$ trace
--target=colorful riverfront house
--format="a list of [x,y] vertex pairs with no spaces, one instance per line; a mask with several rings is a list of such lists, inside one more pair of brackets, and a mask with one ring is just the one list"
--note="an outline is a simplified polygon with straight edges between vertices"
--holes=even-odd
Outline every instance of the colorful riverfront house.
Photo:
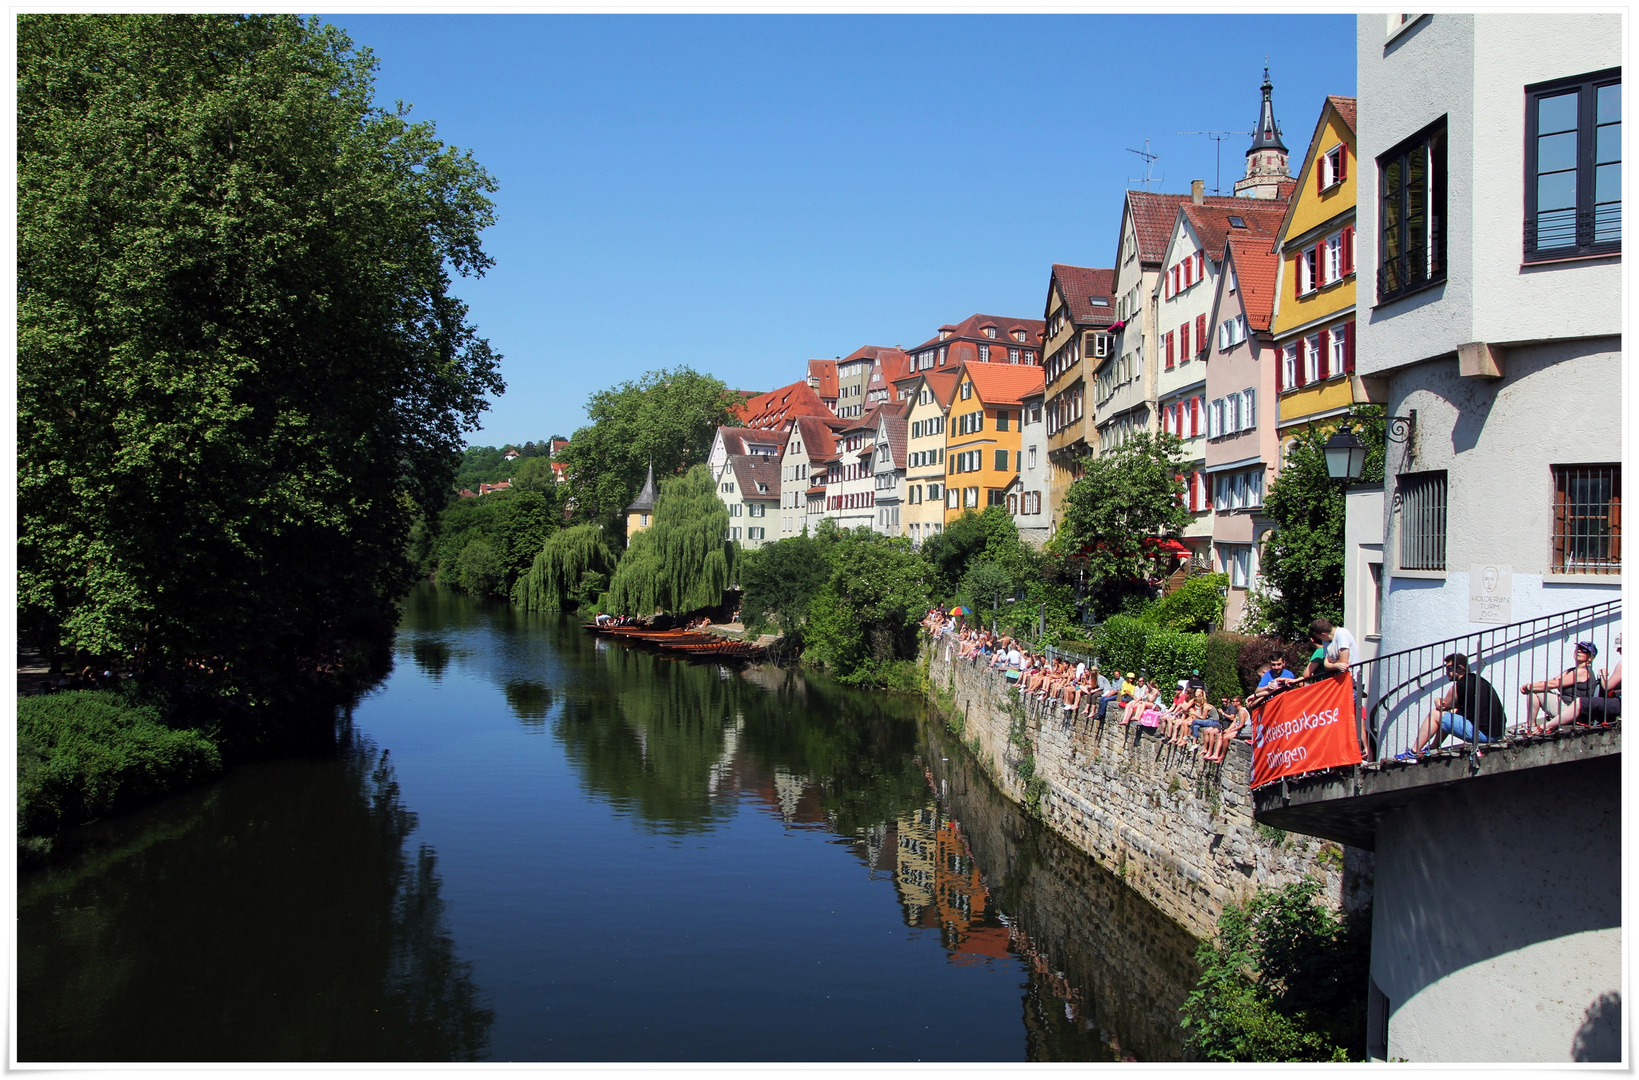
[[1191,199],[1179,204],[1152,297],[1159,359],[1155,382],[1159,429],[1182,440],[1184,499],[1194,518],[1178,537],[1200,564],[1207,563],[1213,531],[1212,502],[1206,456],[1207,443],[1214,430],[1206,401],[1214,306],[1227,246],[1233,237],[1250,247],[1272,248],[1286,208],[1285,199],[1250,200],[1242,206],[1206,205],[1202,181],[1195,181]]
[[865,409],[868,410],[879,403],[902,400],[904,391],[897,385],[911,374],[911,356],[898,348],[876,347],[866,347],[875,354],[865,382]]
[[1355,369],[1356,239],[1356,98],[1327,97],[1297,178],[1299,182],[1281,227],[1277,250],[1280,256],[1280,278],[1273,324],[1278,359],[1278,425],[1283,446],[1300,428],[1322,421],[1334,426],[1363,395],[1351,375]]
[[840,528],[876,527],[879,476],[876,467],[876,450],[880,415],[897,416],[904,407],[900,402],[879,403],[836,433],[836,454],[829,460],[826,479],[825,516],[835,519]]
[[1019,469],[1023,399],[1043,388],[1043,370],[1040,366],[972,363],[964,365],[947,415],[945,524],[969,510],[981,510],[990,505],[1006,505],[1006,491]]
[[628,538],[652,526],[655,505],[657,500],[657,492],[651,461],[649,465],[645,482],[638,496],[626,509]]
[[770,540],[769,527],[778,511],[781,485],[779,458],[765,454],[730,454],[714,474],[719,498],[724,502],[729,514],[729,538],[749,550],[756,550]]
[[1214,569],[1230,577],[1223,625],[1235,628],[1244,616],[1247,594],[1259,572],[1259,549],[1272,524],[1263,514],[1264,495],[1278,459],[1279,445],[1270,405],[1275,399],[1275,352],[1270,331],[1279,262],[1265,238],[1229,238],[1208,327],[1212,336],[1205,381],[1207,428],[1205,467],[1211,496]]
[[908,407],[902,402],[879,402],[873,413],[877,426],[874,443],[873,483],[877,510],[876,532],[888,536],[905,536],[905,527],[901,520],[905,490],[907,421],[905,415]]
[[761,394],[743,392],[744,398],[739,404],[731,406],[730,410],[742,428],[768,429],[787,428],[796,417],[805,415],[816,416],[834,415],[808,382],[804,380]]
[[797,418],[787,436],[781,460],[781,496],[779,514],[779,539],[794,536],[815,525],[824,512],[825,483],[830,463],[836,455],[836,435],[847,423],[832,416],[821,417],[806,416]]
[[1045,309],[1044,400],[1039,403],[1045,427],[1039,451],[1046,474],[1046,485],[1030,484],[1029,491],[1040,489],[1048,495],[1042,508],[1050,522],[1056,520],[1067,489],[1081,473],[1081,462],[1096,452],[1097,438],[1088,388],[1094,369],[1110,355],[1115,339],[1108,329],[1114,321],[1114,270],[1052,264]]
[[906,469],[902,508],[902,529],[915,545],[943,530],[945,514],[946,445],[947,415],[960,379],[960,371],[937,369],[917,374],[901,383],[909,409],[907,416]]
[[1044,321],[1036,319],[1024,319],[975,314],[958,323],[941,326],[935,336],[910,350],[913,371],[918,373],[941,369],[949,370],[966,363],[979,363],[1040,365],[1042,353]]

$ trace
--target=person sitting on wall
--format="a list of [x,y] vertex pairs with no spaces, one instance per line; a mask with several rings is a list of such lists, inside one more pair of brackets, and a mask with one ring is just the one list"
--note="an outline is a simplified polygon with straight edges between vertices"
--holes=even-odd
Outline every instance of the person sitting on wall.
[[[1590,666],[1597,655],[1597,647],[1590,641],[1578,641],[1574,647],[1575,666],[1558,676],[1522,686],[1520,691],[1528,696],[1529,704],[1526,725],[1527,733],[1549,734],[1563,724],[1572,722],[1581,711],[1583,702],[1600,696],[1597,677]],[[1547,724],[1537,724],[1539,710],[1548,717]]]
[[1609,671],[1601,671],[1601,680],[1605,690],[1604,695],[1590,699],[1586,703],[1585,717],[1588,723],[1606,724],[1619,720],[1621,713],[1621,703],[1620,690],[1622,675],[1622,661],[1620,657],[1622,649],[1622,634],[1615,635],[1614,646],[1619,656],[1617,664]]
[[1226,697],[1221,713],[1227,726],[1216,730],[1207,729],[1202,734],[1203,760],[1220,762],[1224,760],[1228,745],[1238,737],[1250,740],[1250,716],[1240,697]]
[[1119,669],[1112,672],[1109,688],[1101,695],[1095,716],[1097,720],[1102,721],[1106,719],[1108,709],[1111,704],[1119,702],[1123,690],[1124,680],[1123,674]]
[[[1188,733],[1190,737],[1200,737],[1204,743],[1206,730],[1221,731],[1223,724],[1219,710],[1210,704],[1204,686],[1194,689],[1189,712],[1190,720]],[[1181,738],[1174,744],[1180,747],[1187,745],[1187,739]]]
[[1445,675],[1451,684],[1422,723],[1412,749],[1397,756],[1397,760],[1413,760],[1450,733],[1463,742],[1473,742],[1484,745],[1505,735],[1506,717],[1500,696],[1489,681],[1470,670],[1467,657],[1461,653],[1453,653],[1444,658]]

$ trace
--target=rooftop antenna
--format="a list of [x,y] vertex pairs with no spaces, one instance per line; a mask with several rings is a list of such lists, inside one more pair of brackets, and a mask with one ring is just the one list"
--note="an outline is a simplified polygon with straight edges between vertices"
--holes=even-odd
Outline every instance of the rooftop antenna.
[[1164,176],[1158,177],[1152,177],[1151,172],[1152,163],[1162,155],[1150,152],[1150,141],[1146,138],[1143,151],[1128,148],[1128,152],[1134,153],[1145,161],[1145,176],[1141,179],[1132,177],[1128,182],[1145,184],[1145,191],[1149,183],[1164,181]]
[[1221,143],[1230,136],[1239,135],[1255,135],[1250,131],[1190,131],[1175,133],[1181,135],[1202,135],[1210,138],[1216,143],[1215,154],[1215,183],[1213,191],[1214,195],[1221,195]]

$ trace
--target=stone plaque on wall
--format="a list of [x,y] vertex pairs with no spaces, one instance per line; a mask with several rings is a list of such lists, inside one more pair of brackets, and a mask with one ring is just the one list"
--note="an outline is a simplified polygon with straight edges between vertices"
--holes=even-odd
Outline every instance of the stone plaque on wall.
[[1505,624],[1512,621],[1511,608],[1512,578],[1511,564],[1471,564],[1469,618],[1471,622]]

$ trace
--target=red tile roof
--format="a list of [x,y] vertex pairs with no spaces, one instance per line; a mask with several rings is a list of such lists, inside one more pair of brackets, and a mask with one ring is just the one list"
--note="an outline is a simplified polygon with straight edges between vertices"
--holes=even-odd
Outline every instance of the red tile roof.
[[964,366],[964,373],[972,380],[978,397],[987,405],[1022,405],[1023,397],[1042,388],[1044,383],[1044,370],[1041,366],[986,363],[971,363]]
[[738,454],[730,456],[729,461],[734,471],[742,498],[778,500],[780,492],[780,458],[763,455],[752,455]]
[[[1251,243],[1263,242],[1269,250],[1273,250],[1288,208],[1286,200],[1239,200],[1254,204],[1252,208],[1240,207],[1197,206],[1187,201],[1180,206],[1180,211],[1189,222],[1209,258],[1219,262],[1223,257],[1225,242],[1231,237]],[[1246,224],[1244,229],[1233,226],[1228,220],[1236,216]]]
[[809,359],[808,364],[808,382],[821,399],[834,401],[838,394],[837,360]]
[[929,388],[932,392],[937,403],[943,407],[948,407],[953,397],[960,380],[960,373],[954,370],[934,369],[924,373]]
[[786,426],[797,416],[833,416],[831,412],[807,381],[802,381],[752,397],[729,409],[744,428],[769,429]]
[[[1039,363],[1045,323],[1042,319],[1024,319],[975,314],[958,323],[941,326],[939,330],[947,335],[942,340],[938,332],[934,337],[909,351],[915,352],[959,339],[982,343],[994,341],[999,344],[1029,348],[1036,350]],[[1011,337],[1014,330],[1023,330],[1026,336],[1021,344]],[[992,340],[982,332],[986,326],[995,328],[997,337]]]
[[796,419],[796,427],[803,445],[803,450],[811,461],[833,459],[836,455],[836,433],[846,427],[846,423],[833,417],[825,418],[813,416],[804,416]]
[[[1141,262],[1158,264],[1164,257],[1180,205],[1193,205],[1191,194],[1170,194],[1129,189],[1127,193],[1127,208],[1132,214]],[[1205,196],[1202,204],[1207,207],[1220,207],[1236,212],[1278,205],[1284,213],[1285,201],[1216,196]]]
[[[1078,326],[1104,327],[1114,322],[1114,305],[1115,271],[1111,269],[1095,269],[1052,263],[1050,278],[1050,291],[1055,281],[1068,310],[1071,320]],[[1106,301],[1104,305],[1094,305],[1094,298]]]
[[782,448],[789,430],[789,424],[773,428],[741,428],[722,426],[718,427],[718,433],[723,440],[726,453],[731,456],[751,453],[749,446],[754,444],[767,445],[772,443]]
[[1327,100],[1338,113],[1344,123],[1352,133],[1357,132],[1357,99],[1353,97],[1343,97],[1329,94]]
[[881,419],[881,428],[886,434],[891,451],[893,464],[896,469],[904,469],[906,465],[907,421],[904,415],[884,415]]
[[1280,262],[1278,254],[1267,249],[1261,240],[1244,242],[1233,237],[1228,243],[1227,261],[1232,262],[1238,291],[1246,314],[1248,329],[1252,331],[1268,331],[1271,327],[1276,288],[1277,274]]

